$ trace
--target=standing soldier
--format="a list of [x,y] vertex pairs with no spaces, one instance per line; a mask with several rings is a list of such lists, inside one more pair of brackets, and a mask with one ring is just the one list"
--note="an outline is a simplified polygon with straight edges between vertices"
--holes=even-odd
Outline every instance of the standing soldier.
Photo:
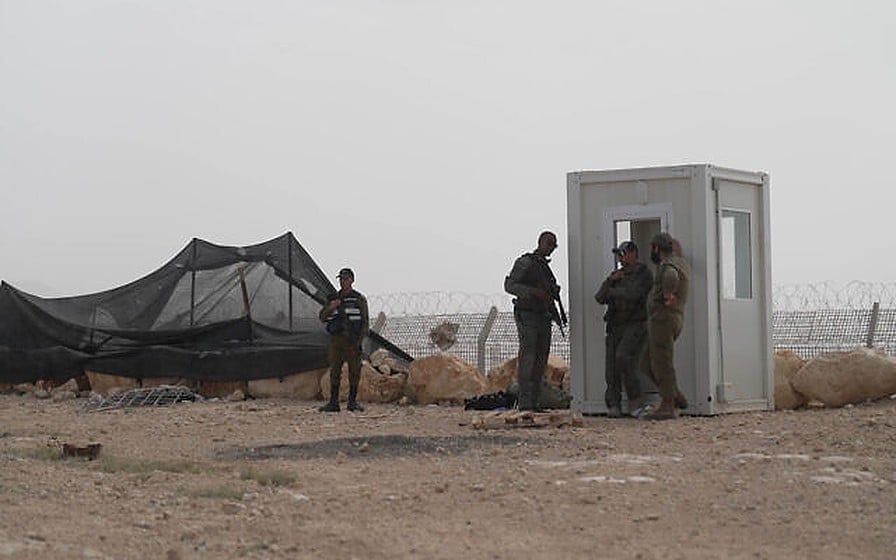
[[518,257],[504,283],[505,291],[515,296],[514,302],[514,317],[518,331],[519,347],[517,375],[519,388],[518,406],[520,410],[539,410],[539,394],[550,350],[553,318],[562,326],[561,314],[557,311],[554,300],[559,300],[560,288],[550,268],[548,258],[557,247],[557,240],[554,233],[546,231],[539,235],[537,249]]
[[607,310],[603,317],[606,323],[606,349],[605,372],[606,385],[605,400],[609,418],[621,418],[621,392],[624,387],[629,402],[628,413],[635,416],[642,403],[643,399],[636,366],[646,338],[647,297],[653,282],[653,276],[647,264],[639,262],[638,246],[632,241],[625,241],[612,250],[621,266],[610,274],[603,282],[595,295],[596,302],[607,305]]
[[330,295],[326,304],[319,313],[319,317],[326,325],[326,330],[331,335],[328,353],[330,368],[330,379],[331,393],[329,402],[318,410],[322,412],[340,412],[339,398],[342,363],[348,362],[349,391],[347,409],[353,412],[363,412],[363,408],[357,401],[357,393],[360,380],[361,362],[361,343],[369,331],[369,316],[367,300],[363,295],[352,288],[355,276],[351,269],[345,267],[339,271],[340,290]]
[[648,344],[641,366],[656,384],[662,399],[660,406],[642,418],[653,420],[675,419],[678,415],[678,409],[687,408],[688,404],[677,384],[674,362],[674,344],[683,329],[683,314],[687,300],[691,271],[690,267],[683,257],[677,254],[675,249],[676,241],[667,233],[663,232],[654,236],[651,242],[651,259],[657,266],[654,283],[647,300],[648,328]]

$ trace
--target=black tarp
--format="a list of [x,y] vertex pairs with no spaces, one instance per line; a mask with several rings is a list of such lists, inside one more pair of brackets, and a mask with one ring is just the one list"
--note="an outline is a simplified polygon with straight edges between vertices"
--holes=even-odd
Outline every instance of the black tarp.
[[[82,375],[85,370],[139,378],[166,377],[226,381],[277,377],[327,366],[328,337],[317,314],[334,286],[290,232],[269,241],[245,247],[220,246],[195,238],[165,265],[145,277],[118,288],[89,295],[60,298],[44,298],[22,292],[5,282],[0,285],[0,383],[32,382],[42,379],[63,380]],[[366,354],[381,346],[403,361],[411,361],[411,357],[373,331],[363,344]]]

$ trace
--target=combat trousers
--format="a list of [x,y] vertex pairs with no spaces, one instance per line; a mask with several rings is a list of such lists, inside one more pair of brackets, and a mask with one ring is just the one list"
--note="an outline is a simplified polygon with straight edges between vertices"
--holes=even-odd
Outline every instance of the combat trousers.
[[331,401],[338,402],[342,365],[347,362],[348,366],[349,394],[349,400],[355,400],[360,379],[361,363],[361,355],[359,342],[340,335],[332,335],[328,351],[328,356],[330,368]]
[[660,395],[663,399],[673,399],[679,391],[677,384],[674,362],[674,344],[683,329],[683,318],[681,314],[672,311],[660,310],[652,314],[647,320],[647,345],[641,361],[641,369],[651,378],[658,388]]
[[629,402],[641,397],[641,391],[640,382],[638,376],[638,366],[646,336],[646,324],[642,321],[637,321],[608,326],[606,338],[605,378],[606,382],[605,401],[607,407],[619,407],[621,403],[621,395],[623,386]]
[[533,409],[538,408],[539,395],[550,350],[552,328],[550,315],[524,310],[514,310],[514,316],[518,332],[519,344],[517,380],[519,387],[518,405],[520,409]]

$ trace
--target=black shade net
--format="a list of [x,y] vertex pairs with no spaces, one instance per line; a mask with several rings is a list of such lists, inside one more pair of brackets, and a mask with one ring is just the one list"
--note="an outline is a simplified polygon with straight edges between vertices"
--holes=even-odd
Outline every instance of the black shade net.
[[[196,238],[160,269],[125,286],[94,294],[62,298],[43,298],[23,292],[4,282],[0,288],[0,383],[31,382],[42,379],[64,380],[92,371],[139,378],[166,377],[225,381],[276,377],[326,367],[329,337],[317,315],[334,286],[290,232],[269,241],[246,247],[219,246]],[[365,355],[383,347],[404,362],[413,358],[373,331],[362,344]]]

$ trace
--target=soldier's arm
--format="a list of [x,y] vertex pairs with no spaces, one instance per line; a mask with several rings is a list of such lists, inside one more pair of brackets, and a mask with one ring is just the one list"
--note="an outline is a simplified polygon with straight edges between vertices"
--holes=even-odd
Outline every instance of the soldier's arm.
[[328,319],[339,304],[339,300],[333,299],[328,301],[322,308],[319,313],[319,318],[323,323]]
[[663,266],[661,272],[660,281],[662,288],[664,299],[668,305],[674,305],[677,290],[679,286],[679,275],[677,270],[672,266]]
[[369,334],[369,314],[368,303],[365,296],[361,295],[359,298],[359,305],[361,313],[361,330],[360,335],[362,339]]
[[601,304],[605,305],[609,302],[610,288],[610,281],[608,277],[602,283],[594,297],[597,302]]

